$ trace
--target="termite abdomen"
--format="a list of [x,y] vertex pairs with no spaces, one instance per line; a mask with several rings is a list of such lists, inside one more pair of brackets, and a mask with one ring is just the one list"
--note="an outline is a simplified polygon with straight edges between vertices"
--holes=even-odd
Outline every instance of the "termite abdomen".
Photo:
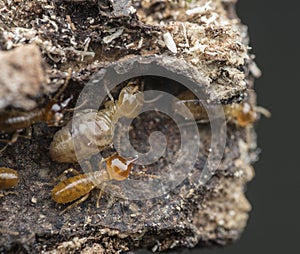
[[89,193],[95,186],[93,182],[90,177],[89,177],[85,174],[81,174],[67,179],[61,182],[54,187],[52,191],[52,199],[58,203],[63,203],[63,204],[71,202]]
[[18,183],[19,181],[19,177],[17,171],[14,170],[9,168],[1,167],[0,168],[0,189],[7,189],[15,187]]
[[76,116],[65,126],[56,133],[50,146],[50,155],[53,160],[59,162],[76,162],[88,158],[97,153],[107,146],[111,144],[113,138],[114,128],[114,124],[112,121],[112,117],[109,110],[104,109],[98,112],[90,112]]
[[144,94],[138,91],[136,86],[127,86],[122,89],[119,95],[119,100],[115,102],[113,101],[106,103],[105,108],[97,112],[94,111],[90,112],[82,112],[77,115],[64,127],[56,133],[50,146],[50,155],[53,160],[59,162],[69,162],[73,163],[87,159],[113,144],[113,139],[115,127],[114,127],[119,118],[123,117],[132,118],[136,117],[142,108],[144,101]]
[[14,131],[30,127],[33,124],[39,121],[43,113],[43,111],[34,111],[30,112],[5,112],[1,113],[0,118],[0,131],[2,131],[8,133],[14,132]]

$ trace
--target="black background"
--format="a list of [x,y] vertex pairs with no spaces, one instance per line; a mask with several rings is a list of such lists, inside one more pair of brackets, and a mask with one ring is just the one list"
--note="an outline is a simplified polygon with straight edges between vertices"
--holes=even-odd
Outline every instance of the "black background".
[[269,119],[262,119],[257,126],[259,146],[262,150],[259,161],[255,164],[256,176],[252,182],[248,184],[247,196],[253,206],[247,228],[239,241],[232,245],[224,248],[202,250],[197,248],[183,253],[223,254],[248,253],[300,253],[300,225],[299,221],[300,213],[299,205],[300,197],[300,170],[298,160],[300,159],[299,136],[300,108],[298,104],[300,93],[299,69],[300,57],[300,8],[295,0],[280,1],[276,0],[239,0],[237,7],[237,12],[243,23],[248,26],[251,40],[250,44],[253,48],[252,52],[256,55],[256,61],[264,75],[256,81],[255,86],[258,96],[258,103],[271,111],[273,116]]

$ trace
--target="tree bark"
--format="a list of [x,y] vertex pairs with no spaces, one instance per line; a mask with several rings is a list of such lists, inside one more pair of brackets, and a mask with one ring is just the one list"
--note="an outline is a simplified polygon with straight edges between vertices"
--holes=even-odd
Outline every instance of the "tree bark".
[[[113,65],[117,73],[134,71],[135,63],[146,65],[152,63],[174,74],[200,84],[209,101],[219,104],[227,104],[247,101],[255,107],[254,77],[260,74],[248,49],[248,38],[247,31],[235,14],[235,1],[215,0],[181,1],[153,1],[147,0],[121,1],[63,1],[47,0],[43,1],[0,1],[0,90],[0,109],[4,111],[41,109],[50,99],[49,94],[55,92],[66,80],[68,68],[72,69],[71,81],[63,95],[64,99],[72,95],[75,101],[82,88],[94,74]],[[211,131],[209,125],[199,124],[199,133],[205,145],[200,150],[194,168],[181,184],[165,195],[147,200],[125,200],[116,198],[110,206],[111,197],[106,193],[101,200],[100,207],[96,208],[97,191],[92,192],[88,200],[62,215],[58,215],[65,206],[58,205],[51,198],[53,179],[70,166],[80,170],[79,165],[56,163],[51,160],[48,149],[54,134],[59,128],[40,123],[32,126],[31,140],[20,138],[0,155],[0,165],[16,169],[20,176],[20,184],[14,189],[15,195],[5,191],[0,199],[0,252],[57,253],[94,253],[114,253],[145,248],[154,251],[162,251],[180,247],[192,248],[197,245],[224,245],[238,239],[246,224],[251,207],[244,195],[245,184],[252,179],[254,172],[251,164],[257,159],[256,136],[252,124],[244,128],[228,123],[226,133],[226,148],[220,165],[206,185],[200,184],[199,178],[210,143]],[[169,118],[162,114],[153,112],[138,118],[133,122],[134,130],[131,141],[141,152],[150,148],[144,138],[153,131],[165,127],[170,146],[177,147],[180,142],[177,129]],[[156,78],[155,82],[150,78],[146,79],[145,85],[148,89],[157,88],[176,94],[182,88],[177,83]],[[147,173],[165,172],[164,162],[151,165]],[[149,123],[148,130],[143,126],[145,122]],[[163,160],[174,160],[174,155]]]

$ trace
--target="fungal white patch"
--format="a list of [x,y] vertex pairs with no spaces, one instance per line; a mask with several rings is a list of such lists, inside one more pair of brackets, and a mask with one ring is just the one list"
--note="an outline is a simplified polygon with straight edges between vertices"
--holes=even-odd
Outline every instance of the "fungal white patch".
[[211,1],[209,1],[203,6],[197,7],[193,9],[187,10],[186,13],[188,15],[200,14],[204,13],[213,9],[211,6]]
[[114,33],[110,35],[103,38],[103,42],[107,44],[111,42],[120,36],[121,36],[124,30],[124,28],[120,28],[122,29],[119,29]]
[[163,37],[165,43],[167,47],[171,52],[175,53],[179,52],[177,51],[177,47],[176,44],[170,32],[168,32],[164,34]]
[[132,14],[136,13],[136,9],[132,6],[131,5],[128,9],[130,13],[131,14]]
[[219,16],[218,14],[213,12],[211,15],[211,17],[207,18],[206,16],[202,16],[200,19],[201,21],[207,24],[210,24],[217,20],[217,19]]

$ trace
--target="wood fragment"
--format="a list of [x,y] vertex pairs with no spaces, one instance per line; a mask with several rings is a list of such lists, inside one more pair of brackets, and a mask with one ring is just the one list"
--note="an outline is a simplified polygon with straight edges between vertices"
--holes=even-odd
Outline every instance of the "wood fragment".
[[[0,108],[30,110],[37,106],[42,108],[49,96],[64,84],[67,70],[72,69],[70,84],[60,97],[68,97],[72,94],[75,103],[83,87],[96,73],[102,80],[110,66],[117,78],[124,73],[135,73],[137,64],[146,70],[149,65],[161,68],[164,74],[170,72],[197,84],[196,89],[203,90],[208,102],[214,104],[232,104],[246,101],[259,112],[268,116],[268,112],[256,106],[256,97],[253,88],[254,77],[258,77],[260,72],[256,67],[248,46],[248,35],[234,11],[235,0],[223,2],[218,0],[172,1],[163,0],[157,1],[143,0],[125,1],[40,0],[36,1],[0,1],[0,38]],[[225,153],[218,168],[213,172],[211,180],[204,184],[199,180],[208,153],[219,148],[210,146],[211,128],[203,122],[198,126],[202,145],[192,170],[178,186],[165,195],[147,200],[126,200],[111,196],[108,190],[99,201],[99,209],[94,205],[98,194],[93,192],[86,201],[62,215],[65,206],[56,204],[50,197],[53,179],[66,169],[66,164],[53,162],[49,156],[49,147],[54,135],[60,129],[38,124],[34,125],[32,140],[20,139],[0,154],[1,166],[17,168],[21,180],[15,190],[19,195],[2,195],[0,201],[0,253],[13,252],[15,247],[26,253],[94,253],[117,253],[146,248],[153,251],[164,251],[181,247],[193,247],[197,245],[226,245],[237,239],[245,228],[251,206],[244,195],[245,185],[255,176],[251,163],[257,160],[256,135],[252,124],[243,128],[227,122]],[[130,133],[133,146],[145,152],[149,151],[148,136],[159,129],[168,137],[166,156],[161,157],[153,164],[135,170],[130,179],[140,178],[144,181],[150,175],[150,181],[158,181],[157,174],[171,171],[167,164],[177,158],[181,140],[178,134],[178,129],[167,115],[154,111],[134,119]],[[186,88],[171,79],[143,75],[142,79],[145,90],[162,90],[176,96]],[[146,101],[150,104],[164,99],[158,97]],[[85,98],[84,107],[90,106],[92,98]],[[102,152],[109,155],[113,148],[107,148]],[[159,147],[161,140],[154,140],[153,144]],[[73,164],[74,168],[81,171],[80,166]],[[196,141],[191,137],[188,146]],[[112,93],[115,98],[119,88]],[[90,96],[96,98],[100,95],[96,93]],[[187,154],[185,162],[190,160]],[[6,133],[0,133],[7,138]]]

